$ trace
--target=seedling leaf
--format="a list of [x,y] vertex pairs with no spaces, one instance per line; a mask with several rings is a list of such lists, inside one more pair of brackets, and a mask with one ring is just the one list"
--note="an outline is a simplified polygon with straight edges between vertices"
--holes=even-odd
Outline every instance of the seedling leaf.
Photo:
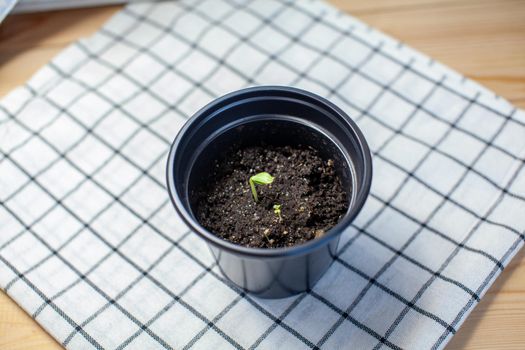
[[283,221],[282,220],[281,213],[281,206],[280,204],[276,204],[273,206],[274,212],[278,217],[279,218],[279,222]]
[[257,202],[258,198],[255,185],[267,185],[271,184],[274,180],[274,176],[273,178],[269,173],[265,172],[262,172],[250,177],[249,181],[253,197],[255,202]]

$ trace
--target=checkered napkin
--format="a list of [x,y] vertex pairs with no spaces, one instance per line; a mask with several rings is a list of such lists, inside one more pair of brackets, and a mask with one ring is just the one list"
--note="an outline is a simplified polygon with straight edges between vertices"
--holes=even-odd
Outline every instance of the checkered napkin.
[[[523,244],[525,224],[525,114],[477,84],[320,1],[280,1],[188,0],[153,4],[145,3],[128,5],[93,36],[72,45],[41,70],[27,84],[13,91],[0,102],[0,286],[66,348],[200,349],[405,348],[443,348],[498,275]],[[343,235],[336,261],[311,291],[287,299],[263,300],[242,292],[223,278],[204,242],[183,224],[169,203],[164,176],[168,145],[187,118],[209,101],[232,90],[258,84],[279,84],[296,86],[325,96],[350,114],[360,125],[373,151],[374,178],[370,197],[360,215]]]

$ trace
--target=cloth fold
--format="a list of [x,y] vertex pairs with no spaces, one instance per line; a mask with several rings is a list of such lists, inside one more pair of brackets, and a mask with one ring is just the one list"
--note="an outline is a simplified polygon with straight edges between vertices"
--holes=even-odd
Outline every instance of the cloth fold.
[[[488,90],[321,1],[289,1],[186,0],[175,2],[129,4],[91,37],[74,43],[39,71],[26,85],[16,89],[0,101],[0,286],[64,346],[71,349],[236,348],[256,349],[342,348],[443,349],[500,272],[523,245],[525,225],[525,114]],[[164,177],[168,145],[187,118],[212,99],[239,88],[265,84],[292,85],[322,95],[341,107],[361,126],[373,153],[374,177],[370,197],[358,218],[342,237],[335,263],[311,291],[287,299],[263,300],[244,293],[223,278],[205,244],[183,224],[169,203]]]

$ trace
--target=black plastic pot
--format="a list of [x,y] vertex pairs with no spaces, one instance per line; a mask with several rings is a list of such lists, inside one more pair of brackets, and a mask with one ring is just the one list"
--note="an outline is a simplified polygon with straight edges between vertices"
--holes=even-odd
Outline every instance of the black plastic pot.
[[[357,126],[343,111],[327,100],[309,92],[289,87],[262,86],[237,91],[217,99],[198,111],[182,128],[172,144],[167,165],[167,183],[171,199],[177,211],[190,228],[207,242],[224,276],[245,290],[258,296],[270,298],[284,297],[310,289],[331,264],[341,235],[360,211],[369,193],[372,175],[371,155],[366,142]],[[218,237],[200,225],[193,213],[195,206],[195,189],[206,181],[213,160],[221,157],[225,150],[234,147],[242,147],[261,143],[280,145],[310,145],[317,149],[323,157],[333,159],[337,171],[349,193],[349,209],[340,222],[322,237],[294,247],[267,249],[248,248],[231,243]]]

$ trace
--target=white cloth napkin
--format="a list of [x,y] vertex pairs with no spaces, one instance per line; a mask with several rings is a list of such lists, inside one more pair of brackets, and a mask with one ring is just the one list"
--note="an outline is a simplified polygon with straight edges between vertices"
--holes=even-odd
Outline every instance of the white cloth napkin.
[[[498,275],[523,244],[525,224],[525,114],[477,84],[320,1],[280,1],[190,0],[152,4],[130,4],[93,36],[72,45],[38,72],[27,84],[7,95],[0,104],[0,286],[66,348],[200,349],[405,348],[412,349],[443,348]],[[373,151],[374,177],[370,198],[351,228],[343,235],[337,260],[311,291],[287,299],[265,300],[244,294],[223,279],[204,242],[182,223],[169,202],[164,179],[166,155],[170,142],[186,119],[209,101],[232,90],[259,84],[291,85],[312,91],[332,100],[359,123]]]

